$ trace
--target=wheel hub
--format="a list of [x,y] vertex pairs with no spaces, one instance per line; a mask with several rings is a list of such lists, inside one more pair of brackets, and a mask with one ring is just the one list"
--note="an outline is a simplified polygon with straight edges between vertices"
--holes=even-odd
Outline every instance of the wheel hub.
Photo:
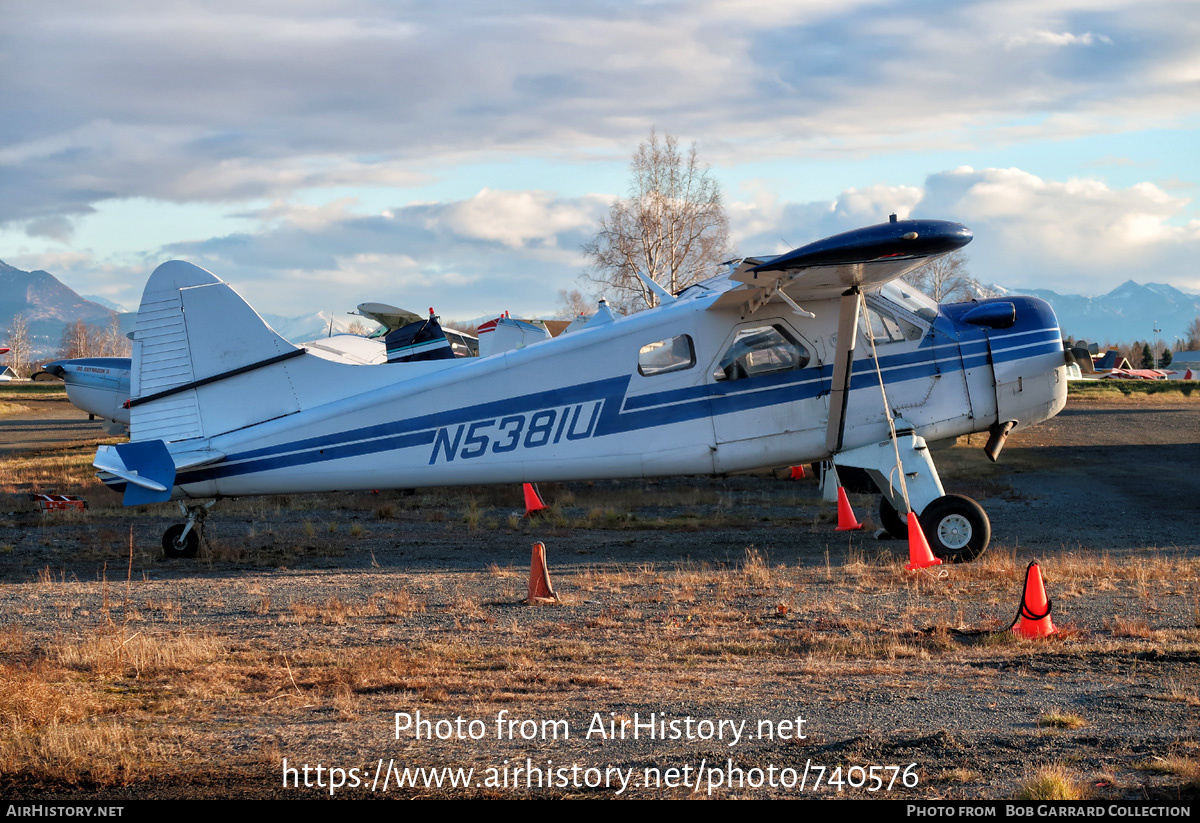
[[944,518],[938,523],[937,533],[940,541],[947,548],[953,550],[960,550],[970,543],[972,536],[972,528],[968,519],[964,516],[955,514]]

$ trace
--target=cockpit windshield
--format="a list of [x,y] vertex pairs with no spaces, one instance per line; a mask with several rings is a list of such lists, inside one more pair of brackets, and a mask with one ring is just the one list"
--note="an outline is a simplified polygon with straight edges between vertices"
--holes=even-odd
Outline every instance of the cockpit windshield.
[[897,280],[886,284],[880,289],[880,294],[887,300],[930,322],[936,318],[938,311],[938,304],[926,295],[910,285],[901,281]]

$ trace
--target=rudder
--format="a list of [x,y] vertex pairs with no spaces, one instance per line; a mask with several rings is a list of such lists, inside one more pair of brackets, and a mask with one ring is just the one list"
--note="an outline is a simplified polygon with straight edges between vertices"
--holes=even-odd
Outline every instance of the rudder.
[[170,261],[159,266],[152,274],[144,291],[133,339],[131,394],[131,441],[160,440],[168,442],[205,438],[300,410],[284,360],[304,352],[279,336],[232,288],[210,272],[184,261]]

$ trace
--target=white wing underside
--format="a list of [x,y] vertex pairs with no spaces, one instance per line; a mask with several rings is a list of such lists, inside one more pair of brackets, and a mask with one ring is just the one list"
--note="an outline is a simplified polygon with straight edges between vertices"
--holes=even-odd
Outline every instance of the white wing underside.
[[714,301],[709,310],[739,309],[743,314],[749,314],[774,299],[780,299],[781,292],[796,303],[835,299],[854,287],[864,292],[877,289],[940,256],[913,258],[909,257],[860,263],[811,267],[781,271],[753,272],[759,261],[743,261],[729,276],[729,281],[736,284]]

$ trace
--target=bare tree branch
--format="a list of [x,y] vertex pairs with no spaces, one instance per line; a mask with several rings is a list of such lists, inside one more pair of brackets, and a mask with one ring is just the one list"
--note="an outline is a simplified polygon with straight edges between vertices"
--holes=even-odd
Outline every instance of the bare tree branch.
[[591,269],[583,278],[596,285],[614,307],[627,312],[655,306],[658,299],[635,274],[640,270],[673,294],[712,275],[713,266],[729,256],[728,220],[724,211],[719,185],[710,177],[708,168],[699,161],[695,144],[682,156],[676,138],[667,133],[661,140],[653,129],[648,139],[640,144],[630,164],[631,178],[629,196],[614,203],[608,215],[602,219],[596,236],[582,248],[591,261]]
[[969,300],[982,296],[983,288],[969,273],[967,266],[968,259],[963,252],[957,251],[935,259],[902,278],[911,285],[929,296],[939,303],[958,302]]
[[30,369],[31,346],[28,323],[23,314],[17,314],[12,319],[6,333],[6,338],[0,341],[11,349],[7,354],[8,366],[20,377],[25,377],[29,375]]

